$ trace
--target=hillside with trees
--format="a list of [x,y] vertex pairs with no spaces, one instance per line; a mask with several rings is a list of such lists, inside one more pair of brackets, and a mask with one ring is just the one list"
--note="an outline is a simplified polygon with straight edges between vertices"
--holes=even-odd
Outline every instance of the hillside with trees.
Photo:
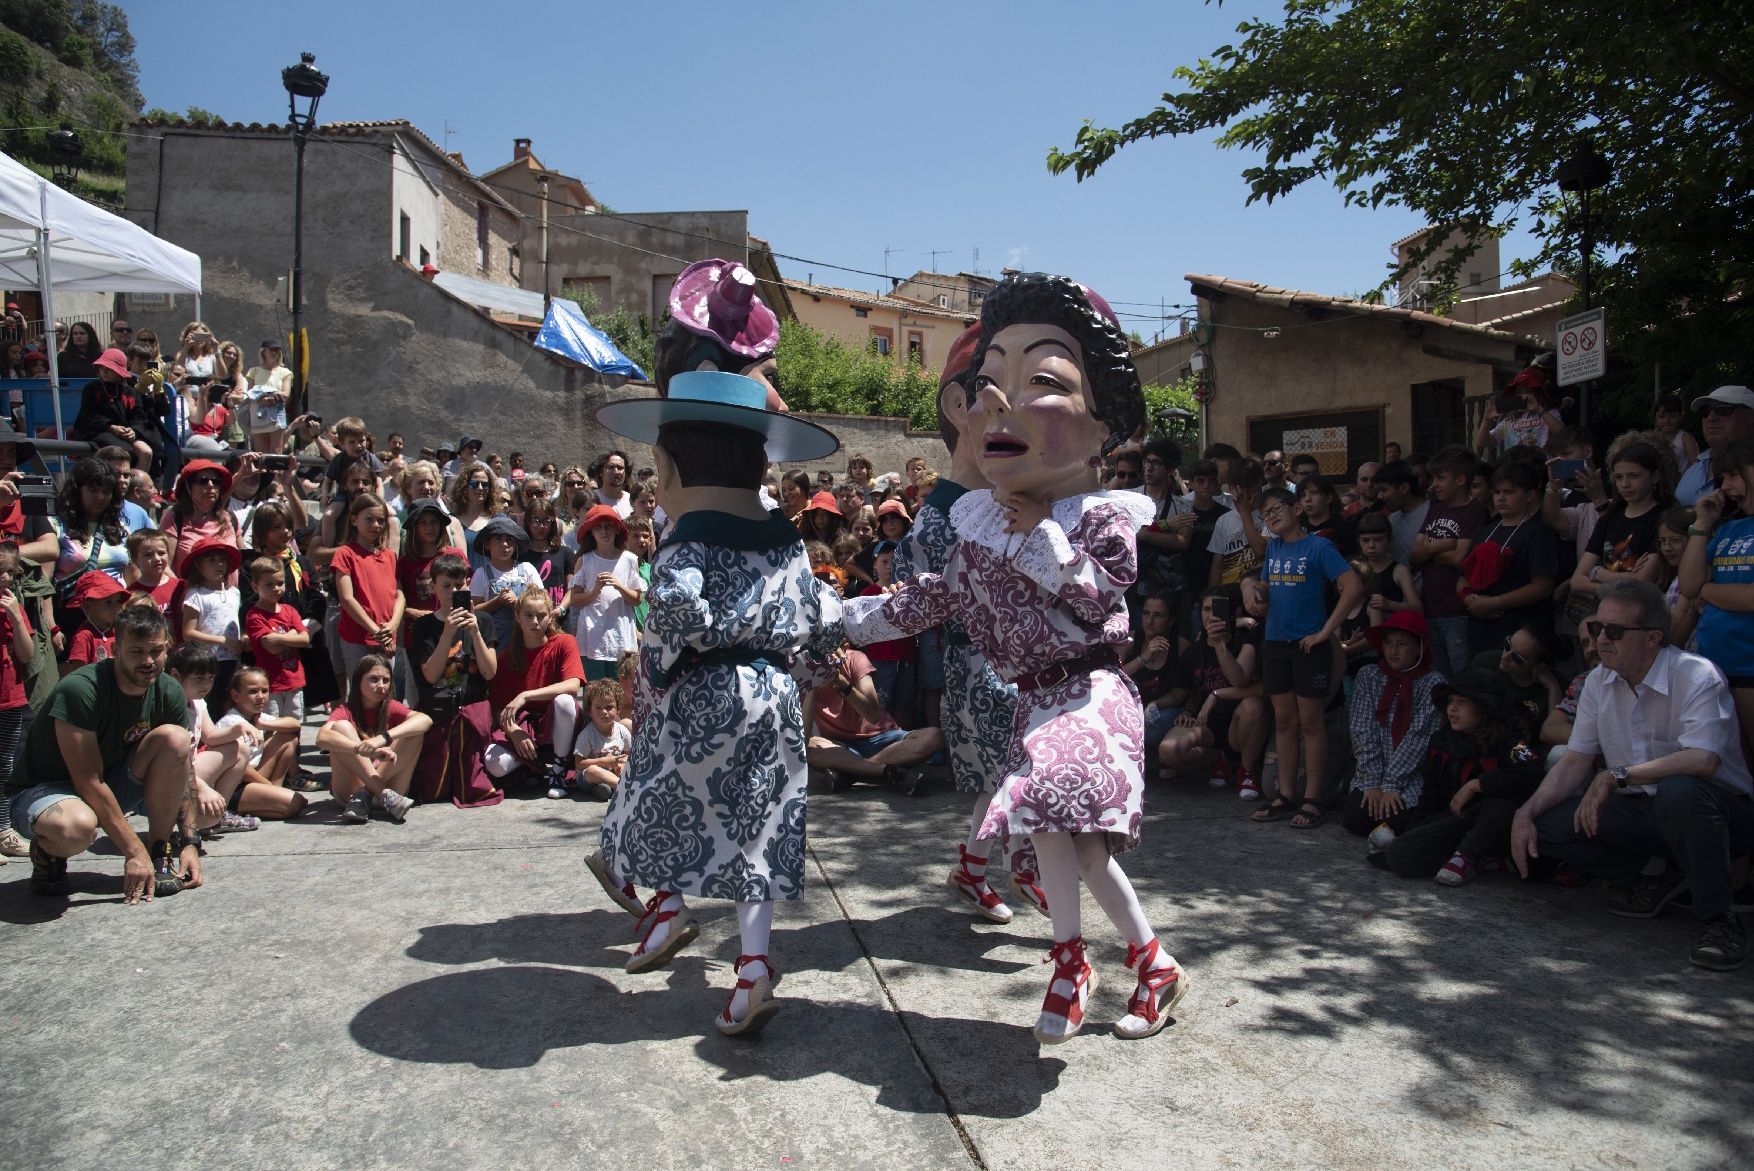
[[92,0],[0,0],[0,132],[7,153],[48,175],[52,161],[47,136],[65,123],[76,130],[84,146],[84,158],[76,193],[120,207],[127,140],[120,134],[143,107],[133,37],[121,7]]

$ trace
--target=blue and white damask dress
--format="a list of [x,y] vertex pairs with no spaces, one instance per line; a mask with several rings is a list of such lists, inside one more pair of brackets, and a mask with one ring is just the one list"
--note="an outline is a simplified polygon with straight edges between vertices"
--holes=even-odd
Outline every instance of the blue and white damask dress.
[[814,579],[797,530],[777,510],[761,522],[717,512],[693,512],[680,518],[653,560],[636,707],[641,712],[627,769],[605,812],[600,834],[601,849],[618,877],[639,887],[744,902],[798,899],[803,889],[807,773],[801,691],[792,671],[805,655],[822,662],[841,645],[840,601],[832,589]]
[[[940,715],[949,752],[952,780],[959,793],[993,792],[1006,771],[1017,692],[1015,686],[1002,680],[971,641],[961,619],[953,616],[944,621],[945,684]],[[958,538],[949,516],[951,508],[969,489],[947,479],[942,479],[922,503],[914,524],[895,555],[894,579],[904,581],[925,573],[943,574]]]

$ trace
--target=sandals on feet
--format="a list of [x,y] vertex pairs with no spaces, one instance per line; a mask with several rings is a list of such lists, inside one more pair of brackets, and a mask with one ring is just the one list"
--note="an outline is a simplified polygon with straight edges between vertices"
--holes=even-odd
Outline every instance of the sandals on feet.
[[1314,828],[1322,824],[1326,819],[1327,811],[1317,800],[1306,800],[1299,803],[1297,811],[1289,823],[1293,828]]
[[[734,967],[739,976],[736,989],[749,993],[747,1013],[740,1020],[730,1017],[730,1009],[735,997],[734,991],[725,1009],[715,1020],[715,1027],[722,1036],[753,1035],[759,1033],[782,1006],[772,995],[772,986],[778,980],[765,955],[757,956],[739,956]],[[741,974],[745,966],[759,961],[764,969],[764,974],[752,980],[742,978]]]
[[1055,943],[1043,963],[1054,963],[1050,986],[1034,1029],[1035,1038],[1042,1044],[1058,1044],[1070,1040],[1080,1032],[1084,1024],[1085,1010],[1098,985],[1097,974],[1085,959],[1085,942],[1080,936],[1067,941]]
[[1288,811],[1294,809],[1297,803],[1293,800],[1282,795],[1275,795],[1269,803],[1256,809],[1251,815],[1251,820],[1264,823],[1277,820]]
[[1125,966],[1130,969],[1137,968],[1140,974],[1136,987],[1128,1002],[1128,1013],[1115,1025],[1115,1034],[1124,1039],[1141,1039],[1152,1036],[1161,1031],[1175,1007],[1187,993],[1191,978],[1168,956],[1166,965],[1153,969],[1159,957],[1159,942],[1154,938],[1142,948],[1129,944]]
[[949,874],[948,886],[981,917],[997,923],[1009,923],[1013,917],[1012,911],[986,881],[984,876],[977,877],[969,869],[970,862],[985,864],[987,860],[971,853],[963,846],[959,848],[961,866]]
[[605,892],[615,904],[633,916],[643,919],[646,909],[637,898],[632,885],[618,883],[600,849],[587,854],[586,865]]
[[[642,929],[640,944],[623,969],[629,973],[638,973],[664,966],[684,947],[698,936],[699,928],[693,921],[691,909],[685,904],[672,911],[660,910],[664,903],[673,896],[667,892],[658,892],[646,903],[646,914],[641,918],[640,925]],[[667,925],[667,934],[662,943],[648,950],[647,943],[658,927]]]

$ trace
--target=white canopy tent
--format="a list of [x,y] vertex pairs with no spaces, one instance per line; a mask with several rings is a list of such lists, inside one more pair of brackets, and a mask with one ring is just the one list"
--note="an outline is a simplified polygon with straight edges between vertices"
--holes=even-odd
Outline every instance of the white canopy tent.
[[57,434],[64,438],[53,305],[53,291],[137,292],[201,294],[201,259],[195,254],[161,240],[129,221],[70,194],[0,152],[0,287],[35,286],[41,295]]

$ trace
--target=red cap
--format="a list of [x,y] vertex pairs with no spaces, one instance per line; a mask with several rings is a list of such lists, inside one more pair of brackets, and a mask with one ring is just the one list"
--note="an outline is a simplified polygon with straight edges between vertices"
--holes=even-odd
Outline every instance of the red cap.
[[127,594],[128,590],[112,576],[105,572],[93,570],[85,573],[78,579],[70,605],[75,608],[81,608],[88,600],[100,600],[110,597]]

